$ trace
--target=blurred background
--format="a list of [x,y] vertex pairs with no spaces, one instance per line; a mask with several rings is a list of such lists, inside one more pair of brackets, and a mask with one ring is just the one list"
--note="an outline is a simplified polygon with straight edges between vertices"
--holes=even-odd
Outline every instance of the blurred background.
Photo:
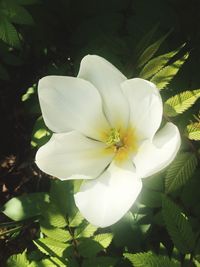
[[40,114],[36,91],[38,79],[49,74],[76,76],[81,58],[87,54],[96,54],[104,57],[115,65],[128,77],[138,77],[137,61],[144,49],[167,34],[157,54],[165,53],[174,49],[186,42],[184,50],[190,52],[189,59],[172,82],[170,89],[176,92],[199,88],[200,84],[200,0],[192,0],[89,0],[0,0],[0,121],[1,125],[0,132],[0,160],[1,164],[0,179],[0,200],[2,204],[12,197],[27,192],[41,191],[48,186],[48,180],[41,176],[34,163],[35,146],[32,133],[35,122]]

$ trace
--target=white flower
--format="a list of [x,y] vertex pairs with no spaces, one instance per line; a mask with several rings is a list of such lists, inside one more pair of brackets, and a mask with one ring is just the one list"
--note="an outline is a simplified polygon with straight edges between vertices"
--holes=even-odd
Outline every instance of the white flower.
[[110,63],[101,57],[93,55],[88,55],[82,59],[79,72],[77,77],[48,76],[41,79],[38,86],[40,103],[44,120],[49,129],[55,132],[49,142],[40,148],[36,155],[36,163],[41,170],[62,180],[73,179],[86,179],[81,186],[79,192],[75,194],[75,203],[84,217],[91,223],[100,227],[104,227],[114,224],[128,211],[136,199],[142,188],[141,178],[147,177],[163,169],[174,159],[180,146],[180,135],[176,126],[168,122],[161,130],[157,131],[161,123],[163,111],[162,101],[158,90],[155,85],[148,81],[139,78],[128,79]]

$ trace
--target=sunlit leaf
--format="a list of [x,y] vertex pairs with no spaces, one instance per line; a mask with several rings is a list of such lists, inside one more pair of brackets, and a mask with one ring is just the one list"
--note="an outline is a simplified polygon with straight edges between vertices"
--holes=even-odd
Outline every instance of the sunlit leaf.
[[[34,147],[39,147],[45,144],[49,140],[51,136],[51,132],[49,130],[46,126],[42,117],[39,117],[36,121],[33,129],[31,141],[31,145]],[[30,91],[28,95],[28,91],[25,96],[28,98],[32,91]],[[25,99],[25,98],[26,97],[22,98]]]
[[164,107],[164,111],[166,115],[170,117],[174,117],[182,113],[191,107],[197,100],[200,96],[200,89],[196,89],[198,90],[189,91],[185,91],[178,94],[170,98],[165,102]]
[[98,228],[95,226],[84,222],[76,229],[74,234],[76,238],[85,237],[92,237]]
[[113,234],[111,233],[105,233],[103,234],[99,234],[94,236],[93,240],[94,240],[100,244],[103,248],[107,248],[110,244],[111,243],[113,238]]
[[124,257],[128,259],[132,263],[134,267],[180,267],[180,264],[177,262],[169,259],[168,257],[164,256],[156,255],[151,252],[147,252],[143,253],[135,253],[137,254],[124,253]]
[[144,67],[138,76],[144,79],[147,79],[153,76],[154,75],[164,67],[176,54],[180,51],[183,46],[181,46],[175,50],[165,54],[161,55],[150,60]]
[[7,265],[5,266],[10,267],[25,267],[30,266],[29,263],[29,262],[26,255],[26,251],[25,251],[21,254],[15,254],[9,257],[7,261]]
[[152,77],[151,82],[154,82],[152,83],[156,84],[157,88],[160,89],[160,90],[165,88],[171,81],[176,75],[182,66],[185,62],[189,55],[189,53],[186,53],[182,58],[167,66],[163,68]]
[[60,242],[67,242],[71,240],[72,238],[71,233],[70,235],[69,231],[50,226],[42,225],[41,228],[42,233],[43,233],[48,237],[52,239],[56,240]]
[[3,206],[2,211],[4,214],[13,220],[18,221],[30,218],[36,216],[41,215],[44,206],[49,200],[49,196],[45,193],[29,193],[28,195],[24,195],[17,197],[15,197],[11,199]]
[[189,139],[199,141],[200,139],[200,122],[196,122],[192,123],[188,125],[187,126],[186,131],[186,135]]
[[66,249],[71,245],[67,243],[62,243],[54,240],[50,238],[41,238],[37,240],[32,241],[34,242],[34,243],[38,248],[41,252],[47,255],[49,255],[53,257],[58,257],[61,261],[63,263],[67,264],[66,260],[64,258],[62,259],[63,254]]

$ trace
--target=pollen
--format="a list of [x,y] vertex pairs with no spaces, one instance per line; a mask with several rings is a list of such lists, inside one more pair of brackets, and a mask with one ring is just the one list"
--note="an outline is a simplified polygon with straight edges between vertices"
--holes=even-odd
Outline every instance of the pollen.
[[126,160],[134,154],[137,150],[138,144],[137,146],[138,140],[135,131],[132,127],[130,127],[125,131],[124,131],[113,128],[107,133],[105,135],[105,143],[108,145],[107,150],[109,152],[114,152],[115,156],[114,160],[118,163],[120,163]]

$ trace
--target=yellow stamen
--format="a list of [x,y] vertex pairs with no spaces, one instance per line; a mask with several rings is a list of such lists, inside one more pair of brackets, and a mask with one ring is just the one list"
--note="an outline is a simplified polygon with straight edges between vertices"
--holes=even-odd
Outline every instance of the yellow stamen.
[[115,157],[114,160],[118,163],[120,163],[128,159],[131,155],[137,151],[137,137],[133,128],[129,127],[125,132],[126,133],[122,134],[121,135],[122,131],[112,128],[108,134],[105,134],[105,142],[108,146],[106,150],[108,152],[113,152],[115,153]]

